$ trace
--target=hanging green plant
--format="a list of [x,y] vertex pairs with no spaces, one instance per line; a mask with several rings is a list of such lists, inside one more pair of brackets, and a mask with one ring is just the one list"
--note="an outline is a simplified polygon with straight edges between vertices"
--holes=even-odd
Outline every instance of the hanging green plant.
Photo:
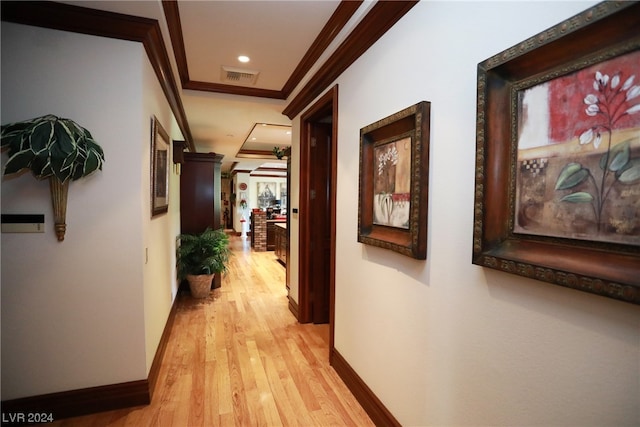
[[103,168],[104,152],[94,139],[89,131],[71,120],[51,115],[46,115],[33,119],[2,125],[0,133],[1,148],[8,151],[9,158],[5,166],[4,175],[12,175],[28,168],[39,181],[49,178],[53,202],[57,236],[59,241],[64,240],[67,196],[69,180],[77,180]]

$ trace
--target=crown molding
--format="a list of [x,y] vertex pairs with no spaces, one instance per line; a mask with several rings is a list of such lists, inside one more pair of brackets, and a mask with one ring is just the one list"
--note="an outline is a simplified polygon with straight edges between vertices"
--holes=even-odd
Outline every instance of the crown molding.
[[282,89],[286,99],[300,83],[311,68],[315,64],[331,43],[344,27],[354,14],[360,7],[363,2],[362,0],[353,1],[351,0],[342,0],[309,49]]
[[162,89],[190,151],[196,151],[178,88],[175,81],[167,52],[157,20],[98,10],[71,5],[52,2],[5,2],[0,3],[2,20],[10,22],[58,30],[138,42],[142,43]]
[[283,111],[283,114],[292,119],[324,91],[352,64],[413,7],[419,1],[378,1],[342,44],[337,49],[295,97]]
[[303,78],[361,5],[362,0],[342,0],[311,46],[281,90],[273,90],[190,80],[179,9],[178,2],[174,0],[163,0],[162,3],[177,64],[181,82],[183,89],[238,95],[285,100]]
[[278,99],[284,100],[287,97],[281,91],[241,86],[230,85],[207,82],[195,81],[189,81],[183,84],[183,89],[212,92],[256,97]]

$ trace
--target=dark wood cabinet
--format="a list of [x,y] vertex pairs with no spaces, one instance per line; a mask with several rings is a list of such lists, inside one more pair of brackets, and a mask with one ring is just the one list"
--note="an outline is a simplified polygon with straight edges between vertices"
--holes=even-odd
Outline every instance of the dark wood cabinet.
[[288,237],[287,236],[287,228],[286,224],[280,223],[274,225],[274,235],[275,245],[274,250],[276,256],[281,263],[286,266],[287,256]]
[[266,247],[267,251],[271,251],[275,250],[276,244],[275,238],[276,232],[276,224],[283,223],[281,224],[286,224],[286,220],[267,220]]
[[181,233],[200,233],[208,227],[215,229],[221,228],[221,163],[223,156],[212,153],[184,153],[184,161],[181,168],[180,186]]
[[[194,153],[184,152],[180,178],[180,218],[181,233],[201,233],[208,227],[215,229],[221,228],[221,163],[223,156],[213,153]],[[215,275],[213,287],[219,287],[221,282],[220,274]]]

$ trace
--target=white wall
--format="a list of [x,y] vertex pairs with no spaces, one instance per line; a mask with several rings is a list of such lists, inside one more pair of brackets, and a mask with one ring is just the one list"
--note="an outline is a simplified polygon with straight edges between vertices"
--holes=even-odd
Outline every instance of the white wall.
[[[251,189],[249,185],[250,181],[249,173],[245,172],[236,173],[233,179],[234,185],[234,190],[236,197],[235,203],[230,203],[230,210],[234,209],[233,226],[234,231],[241,233],[245,226],[245,231],[249,232],[249,225],[251,210],[250,206],[248,201],[245,209],[240,208],[241,193],[245,193],[246,197],[250,197]],[[242,183],[247,184],[247,188],[242,191],[239,187]],[[243,216],[246,221],[245,223],[241,223]]]
[[292,141],[298,141],[291,146],[290,171],[290,194],[289,243],[290,256],[287,259],[287,268],[289,271],[289,293],[288,297],[297,304],[299,301],[299,282],[298,278],[299,272],[299,207],[300,181],[300,147],[299,143],[300,139],[300,121],[299,117],[292,121]]
[[140,122],[147,133],[139,145],[143,161],[139,172],[143,190],[142,198],[143,202],[141,213],[144,232],[144,298],[146,357],[147,374],[150,369],[174,299],[177,293],[179,285],[177,278],[175,250],[176,244],[176,236],[180,234],[180,177],[173,165],[172,149],[169,150],[170,175],[169,202],[168,213],[151,218],[151,203],[148,191],[150,187],[150,165],[151,117],[155,116],[169,136],[170,140],[184,140],[172,113],[151,64],[145,54],[143,64],[143,107],[141,111]]
[[[478,425],[613,426],[640,425],[640,307],[471,265],[474,187],[477,63],[587,8],[595,2],[462,2],[424,1],[416,5],[407,15],[337,80],[339,87],[335,347],[402,425]],[[431,101],[431,152],[429,182],[428,260],[420,261],[357,242],[359,129],[422,100]],[[299,116],[294,123],[299,134]]]
[[[148,60],[141,44],[25,26],[2,22],[2,124],[50,113],[73,119],[90,130],[105,152],[104,170],[70,185],[67,213],[67,233],[64,242],[57,242],[53,230],[51,202],[47,182],[36,181],[30,174],[2,179],[2,213],[45,213],[46,231],[41,234],[2,234],[2,400],[146,379],[172,297],[172,276],[167,275],[173,260],[173,246],[167,248],[169,237],[160,228],[176,228],[175,211],[155,223],[149,219],[149,116],[152,112],[170,124],[167,105],[157,95],[159,89],[150,85]],[[145,265],[145,250],[149,247],[149,263]],[[160,298],[150,294],[155,291],[164,293]],[[161,274],[164,281],[152,283]]]

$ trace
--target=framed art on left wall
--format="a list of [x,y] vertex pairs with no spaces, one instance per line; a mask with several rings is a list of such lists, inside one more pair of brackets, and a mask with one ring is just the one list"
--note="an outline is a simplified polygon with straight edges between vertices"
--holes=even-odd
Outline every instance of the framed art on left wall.
[[168,212],[169,196],[169,151],[170,147],[169,136],[155,116],[153,116],[151,125],[152,129],[151,146],[151,217]]

